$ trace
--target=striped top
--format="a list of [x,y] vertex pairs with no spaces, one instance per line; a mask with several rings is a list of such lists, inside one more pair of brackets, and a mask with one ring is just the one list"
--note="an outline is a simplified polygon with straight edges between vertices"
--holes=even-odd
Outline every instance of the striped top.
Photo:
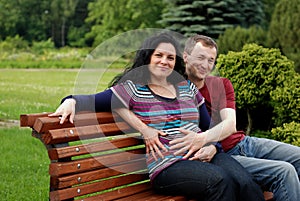
[[168,152],[162,152],[164,159],[160,158],[156,161],[152,155],[147,155],[147,166],[149,171],[150,179],[153,180],[156,175],[165,168],[177,161],[182,159],[184,154],[175,156],[173,153],[177,150],[169,150],[169,142],[170,140],[181,137],[185,134],[180,133],[179,130],[181,128],[194,131],[195,132],[200,133],[201,131],[198,125],[199,118],[198,107],[204,103],[204,99],[194,84],[189,81],[180,82],[176,87],[176,98],[172,99],[160,96],[156,94],[146,85],[135,84],[131,81],[127,81],[111,88],[115,97],[124,105],[134,113],[140,119],[149,126],[162,131],[168,135],[164,136],[160,136],[160,140],[168,150]]

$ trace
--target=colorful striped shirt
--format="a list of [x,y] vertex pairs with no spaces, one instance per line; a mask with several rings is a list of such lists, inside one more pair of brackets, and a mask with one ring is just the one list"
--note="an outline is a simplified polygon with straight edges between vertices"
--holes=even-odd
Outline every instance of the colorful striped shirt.
[[175,156],[174,153],[177,150],[169,150],[169,141],[181,137],[185,135],[178,131],[181,128],[199,133],[202,131],[198,126],[199,116],[198,107],[204,103],[204,99],[195,85],[189,81],[184,81],[179,83],[175,86],[176,90],[176,98],[173,99],[162,97],[156,94],[146,85],[135,84],[131,81],[127,81],[111,88],[115,96],[124,106],[132,111],[142,121],[149,126],[162,131],[168,135],[164,136],[160,136],[160,140],[168,150],[167,152],[162,152],[164,159],[160,158],[156,161],[152,155],[147,156],[147,165],[149,172],[150,179],[153,180],[155,176],[165,168],[179,160],[181,160],[184,154]]

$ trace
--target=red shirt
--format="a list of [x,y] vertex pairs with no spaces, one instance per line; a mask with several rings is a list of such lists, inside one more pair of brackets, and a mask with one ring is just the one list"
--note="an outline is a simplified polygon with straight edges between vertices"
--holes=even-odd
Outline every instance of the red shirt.
[[[205,99],[206,106],[209,113],[212,119],[213,124],[216,125],[222,121],[220,115],[220,110],[225,108],[229,108],[236,109],[235,104],[235,97],[234,90],[232,84],[229,79],[220,77],[212,76],[208,76],[205,80],[204,86],[199,90]],[[232,148],[245,137],[245,133],[242,131],[237,131],[222,141],[221,142],[223,148],[225,152]]]

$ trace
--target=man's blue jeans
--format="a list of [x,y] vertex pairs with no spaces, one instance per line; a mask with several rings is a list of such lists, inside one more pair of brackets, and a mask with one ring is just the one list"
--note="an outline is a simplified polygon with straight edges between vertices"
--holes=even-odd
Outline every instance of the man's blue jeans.
[[197,200],[214,201],[263,201],[264,199],[260,186],[255,183],[251,175],[235,160],[227,154],[223,153],[219,153],[214,156],[213,160],[209,163],[198,161],[194,161],[184,160],[177,162],[164,170],[153,180],[153,188],[159,193],[171,195],[183,195]]
[[245,136],[247,137],[233,148],[226,153],[230,154],[246,168],[254,177],[255,181],[269,191],[273,192],[275,201],[300,201],[300,184],[299,180],[300,170],[300,147],[268,139]]

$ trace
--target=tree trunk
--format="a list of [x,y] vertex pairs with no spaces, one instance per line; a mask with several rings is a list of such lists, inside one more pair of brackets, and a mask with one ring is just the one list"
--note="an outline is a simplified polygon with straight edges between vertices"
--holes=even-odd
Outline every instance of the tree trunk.
[[61,46],[64,47],[65,45],[65,25],[66,21],[64,17],[63,17],[62,21],[61,34]]
[[252,122],[253,124],[250,112],[250,111],[247,107],[247,113],[248,123],[246,131],[246,135],[250,135],[251,129],[252,131]]

